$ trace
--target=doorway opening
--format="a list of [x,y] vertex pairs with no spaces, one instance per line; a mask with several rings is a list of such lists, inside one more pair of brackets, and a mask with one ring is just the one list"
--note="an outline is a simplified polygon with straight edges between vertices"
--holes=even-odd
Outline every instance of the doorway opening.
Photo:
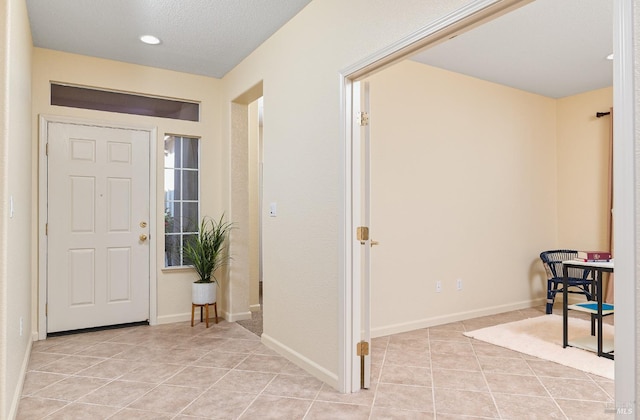
[[[360,358],[355,356],[352,351],[365,335],[363,329],[367,321],[362,319],[369,311],[369,302],[362,298],[363,284],[368,284],[369,279],[365,278],[366,270],[362,269],[363,248],[370,249],[370,238],[357,238],[355,229],[361,225],[362,217],[360,210],[356,203],[364,203],[362,184],[360,162],[361,151],[359,148],[363,143],[356,139],[359,135],[360,130],[355,117],[361,102],[356,94],[362,81],[380,70],[389,66],[421,49],[466,31],[479,24],[529,3],[514,1],[500,9],[496,2],[486,9],[487,2],[477,2],[449,17],[448,24],[438,23],[426,28],[423,32],[407,39],[405,44],[400,46],[396,45],[344,71],[345,110],[346,156],[348,180],[352,183],[346,187],[347,195],[344,202],[349,203],[346,216],[347,248],[347,281],[343,292],[347,302],[344,330],[345,341],[350,344],[344,347],[345,378],[342,384],[348,392],[356,391],[361,384],[359,376],[364,369],[360,363]],[[485,8],[473,8],[481,5]],[[615,90],[619,92],[619,85]]]
[[231,159],[230,210],[230,218],[240,229],[235,229],[231,237],[230,251],[233,258],[231,273],[234,280],[229,282],[226,292],[229,303],[229,321],[236,321],[258,335],[262,333],[262,315],[263,305],[261,283],[262,277],[261,217],[262,211],[262,140],[263,88],[261,81],[231,102],[232,122]]
[[240,325],[257,335],[261,336],[263,329],[263,298],[262,253],[262,236],[263,180],[262,176],[263,160],[263,96],[248,105],[247,123],[248,127],[247,152],[248,167],[247,174],[248,187],[249,225],[249,307],[251,314],[251,319],[237,321]]

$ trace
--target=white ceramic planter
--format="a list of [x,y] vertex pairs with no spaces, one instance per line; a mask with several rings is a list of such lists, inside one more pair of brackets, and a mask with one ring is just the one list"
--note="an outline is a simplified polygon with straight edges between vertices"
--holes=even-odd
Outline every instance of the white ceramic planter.
[[216,302],[217,292],[217,284],[212,282],[210,283],[197,283],[193,282],[192,285],[192,303],[202,305],[207,304],[211,304]]

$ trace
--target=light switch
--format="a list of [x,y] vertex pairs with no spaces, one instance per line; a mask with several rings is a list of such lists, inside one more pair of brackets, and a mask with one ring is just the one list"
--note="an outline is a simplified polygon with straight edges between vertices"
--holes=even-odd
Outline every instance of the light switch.
[[270,205],[269,210],[269,216],[272,217],[276,217],[277,215],[277,203],[275,202],[271,202]]

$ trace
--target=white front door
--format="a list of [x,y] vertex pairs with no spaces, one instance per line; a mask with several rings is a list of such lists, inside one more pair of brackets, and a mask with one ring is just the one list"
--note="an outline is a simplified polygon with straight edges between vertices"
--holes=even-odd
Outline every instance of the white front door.
[[149,320],[149,217],[150,213],[149,188],[149,161],[150,131],[137,130],[48,121],[47,134],[48,147],[47,184],[47,333]]

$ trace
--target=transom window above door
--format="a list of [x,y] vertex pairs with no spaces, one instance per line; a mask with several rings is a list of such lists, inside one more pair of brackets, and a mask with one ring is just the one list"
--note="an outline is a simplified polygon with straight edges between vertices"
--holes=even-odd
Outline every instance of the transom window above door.
[[55,105],[69,107],[121,113],[199,122],[200,105],[196,102],[131,93],[114,91],[56,83],[51,82],[51,105]]

